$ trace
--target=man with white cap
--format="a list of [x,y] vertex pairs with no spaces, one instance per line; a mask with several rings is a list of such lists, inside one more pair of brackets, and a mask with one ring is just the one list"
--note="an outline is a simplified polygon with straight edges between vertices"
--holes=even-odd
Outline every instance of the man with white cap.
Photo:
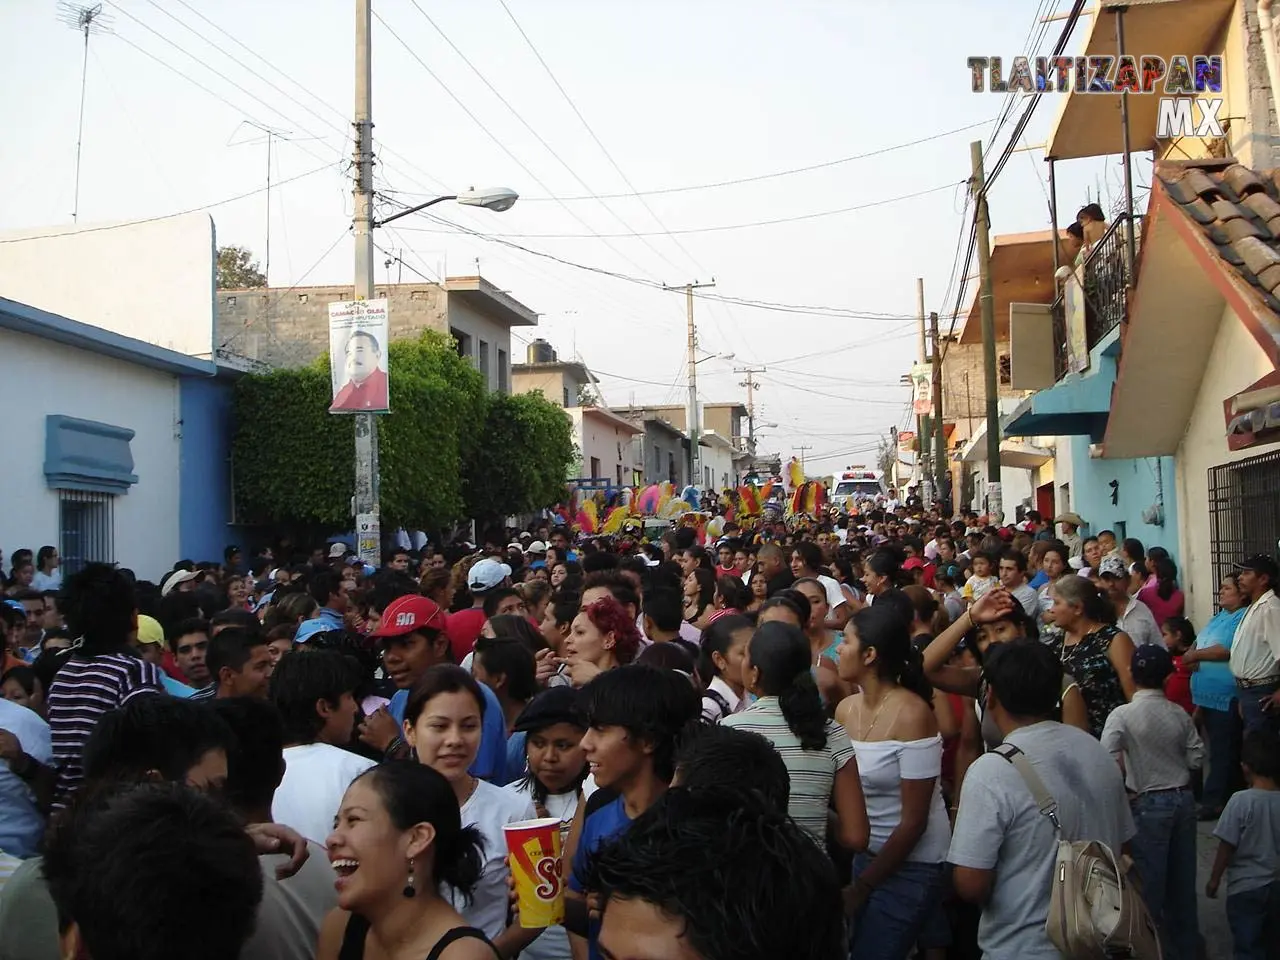
[[1098,580],[1104,594],[1115,607],[1117,617],[1116,626],[1129,635],[1135,648],[1148,644],[1164,645],[1161,630],[1148,606],[1135,595],[1131,596],[1129,592],[1129,574],[1124,560],[1118,556],[1110,555],[1102,558],[1099,564]]
[[193,571],[179,569],[173,571],[164,579],[161,589],[161,597],[166,596],[175,589],[179,592],[191,592],[194,588],[197,574]]
[[473,598],[472,608],[449,615],[446,630],[456,662],[460,663],[472,650],[485,625],[484,603],[488,593],[498,588],[510,585],[511,567],[495,558],[490,557],[479,560],[471,567],[467,580],[467,587]]

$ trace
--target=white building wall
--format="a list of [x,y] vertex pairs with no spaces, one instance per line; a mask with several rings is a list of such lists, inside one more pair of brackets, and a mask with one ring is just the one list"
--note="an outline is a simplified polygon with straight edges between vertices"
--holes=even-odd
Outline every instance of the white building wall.
[[6,298],[177,352],[206,359],[212,358],[215,302],[215,242],[213,220],[206,214],[190,214],[137,224],[115,226],[87,225],[21,231],[3,234],[4,238],[23,241],[0,243],[0,290]]
[[[577,477],[607,480],[617,484],[620,467],[622,485],[631,485],[634,481],[633,472],[636,468],[636,456],[633,432],[589,412],[595,408],[585,407],[574,407],[567,410],[573,422],[576,441],[581,452],[581,464],[577,473]],[[593,478],[591,467],[592,458],[599,459],[599,468]]]
[[702,477],[699,482],[700,487],[708,486],[708,476],[710,488],[717,490],[735,486],[735,474],[731,450],[722,443],[712,439],[709,444],[700,446],[701,456]]
[[0,330],[0,379],[10,400],[4,430],[5,465],[0,472],[0,545],[8,558],[15,549],[59,543],[59,497],[47,487],[44,471],[46,415],[63,415],[128,428],[137,432],[130,445],[138,482],[114,500],[114,561],[135,571],[139,578],[155,581],[179,559],[179,387],[175,376],[22,334]]
[[1185,568],[1179,573],[1186,598],[1187,616],[1198,629],[1212,616],[1217,588],[1210,563],[1211,524],[1208,509],[1208,470],[1215,466],[1253,457],[1276,449],[1280,444],[1263,445],[1237,451],[1228,450],[1223,401],[1248,387],[1274,369],[1259,345],[1228,305],[1224,312],[1176,461],[1181,552]]
[[[488,344],[489,367],[486,388],[492,391],[498,391],[500,381],[498,373],[498,350],[504,351],[508,374],[507,384],[510,389],[511,337],[509,328],[484,316],[463,302],[460,297],[450,296],[448,300],[448,320],[451,329],[457,329],[471,337],[469,358],[479,370],[479,353],[481,340]],[[547,398],[558,404],[561,400],[561,396]],[[576,395],[570,401],[576,402]]]

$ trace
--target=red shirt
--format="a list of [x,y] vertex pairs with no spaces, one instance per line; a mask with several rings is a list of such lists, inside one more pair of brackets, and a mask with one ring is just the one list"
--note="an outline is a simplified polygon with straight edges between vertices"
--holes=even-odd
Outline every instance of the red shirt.
[[483,629],[486,619],[483,608],[473,608],[450,614],[447,618],[445,630],[456,662],[461,663],[464,658],[473,651],[474,646]]
[[362,382],[358,384],[354,381],[349,381],[341,388],[330,409],[350,411],[365,410],[380,410],[388,408],[388,375],[379,369],[374,371]]
[[714,573],[717,578],[722,576],[735,577],[741,580],[742,574],[733,566],[716,566]]
[[1189,714],[1193,714],[1195,709],[1192,699],[1191,690],[1192,674],[1189,669],[1184,666],[1182,655],[1173,655],[1174,672],[1165,680],[1164,691],[1167,699],[1180,706]]

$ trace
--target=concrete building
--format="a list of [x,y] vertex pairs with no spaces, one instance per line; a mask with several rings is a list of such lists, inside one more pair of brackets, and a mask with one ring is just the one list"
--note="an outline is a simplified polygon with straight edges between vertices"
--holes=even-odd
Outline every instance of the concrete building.
[[[701,476],[692,479],[695,485],[704,488],[734,486],[749,469],[751,458],[744,422],[747,415],[747,407],[739,403],[708,403],[701,406],[699,450]],[[615,412],[638,423],[647,423],[654,420],[663,421],[688,438],[687,407],[680,405],[648,405],[615,408]],[[688,472],[688,448],[686,439],[684,474]]]
[[644,432],[642,428],[603,407],[577,406],[566,410],[572,420],[580,453],[580,461],[573,479],[607,487],[616,486],[633,486],[639,483],[643,465],[636,457],[634,438]]
[[[743,425],[748,412],[745,405],[740,403],[701,403],[700,427],[702,431],[715,433],[730,440],[738,449],[746,450],[747,436]],[[653,416],[665,419],[678,429],[688,433],[687,405],[674,405],[650,405],[614,408],[618,412],[627,417],[636,416],[643,418]]]
[[[1150,151],[1156,172],[1144,212],[1136,201],[1133,221],[1121,208],[1057,295],[1047,316],[1026,319],[1026,350],[1013,356],[1013,377],[1037,389],[1007,420],[1005,435],[1056,434],[1056,507],[1076,509],[1094,532],[1107,527],[1178,556],[1189,618],[1200,628],[1214,611],[1218,582],[1234,561],[1255,552],[1275,553],[1280,533],[1280,409],[1274,387],[1280,384],[1280,190],[1270,170],[1276,165],[1277,132],[1263,44],[1276,44],[1259,32],[1256,0],[1167,0],[1125,7],[1124,27],[1130,50],[1166,58],[1191,52],[1222,56],[1222,91],[1197,95],[1222,99],[1223,136],[1157,138],[1158,96],[1130,97],[1129,137],[1134,153]],[[1123,134],[1115,97],[1065,94],[1045,149],[1055,162],[1122,153]],[[1116,7],[1104,5],[1093,16],[1081,55],[1116,54]]]
[[641,466],[643,484],[670,482],[679,490],[688,485],[688,451],[689,439],[686,434],[661,417],[650,417],[638,419],[628,417],[632,422],[640,426],[643,431],[634,438],[636,460]]
[[579,405],[579,399],[584,390],[592,389],[592,378],[585,365],[577,361],[560,361],[553,348],[544,340],[536,339],[526,348],[527,362],[511,366],[511,393],[518,394],[533,392],[541,393],[546,399],[567,409]]
[[67,572],[93,560],[132,568],[140,579],[156,581],[180,558],[220,560],[224,546],[241,538],[231,524],[232,495],[230,482],[231,390],[236,372],[202,360],[10,300],[0,298],[0,378],[15,399],[5,425],[6,462],[0,518],[0,543],[8,556],[17,548],[57,544]]
[[[537,326],[537,313],[479,276],[447,278],[443,285],[426,282],[376,285],[374,297],[388,300],[390,332],[393,339],[410,337],[427,328],[454,336],[460,354],[471,361],[484,377],[489,390],[511,392],[512,328]],[[278,367],[304,366],[329,351],[328,304],[353,298],[353,287],[347,285],[217,291],[218,343],[245,356]]]
[[708,431],[699,435],[702,476],[699,484],[700,488],[718,491],[737,486],[740,470],[739,465],[748,459],[728,438],[714,431]]

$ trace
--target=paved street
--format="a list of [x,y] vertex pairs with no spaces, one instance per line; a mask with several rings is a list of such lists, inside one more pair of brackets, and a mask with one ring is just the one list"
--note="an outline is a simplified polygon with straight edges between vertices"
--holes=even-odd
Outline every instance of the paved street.
[[1231,938],[1225,915],[1225,884],[1217,900],[1209,900],[1203,892],[1210,873],[1218,842],[1212,835],[1214,823],[1199,823],[1197,885],[1198,889],[1200,930],[1205,942],[1207,960],[1228,960],[1231,956]]

